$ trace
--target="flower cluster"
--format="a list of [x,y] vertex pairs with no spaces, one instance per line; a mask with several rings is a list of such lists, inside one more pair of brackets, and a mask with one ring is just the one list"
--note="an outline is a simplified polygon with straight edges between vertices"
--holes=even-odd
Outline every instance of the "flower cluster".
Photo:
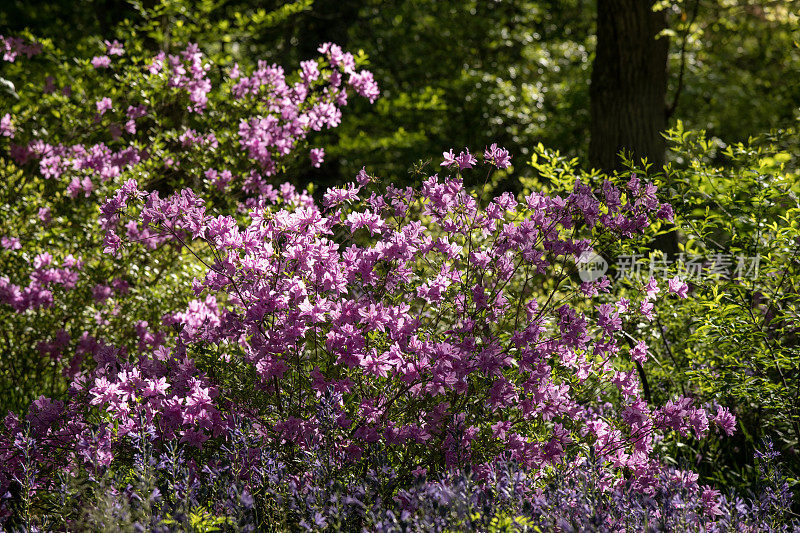
[[28,286],[22,287],[11,282],[7,276],[0,276],[0,303],[8,305],[18,312],[22,312],[31,309],[47,308],[54,304],[53,286],[60,286],[65,290],[75,289],[79,275],[84,263],[79,259],[74,258],[71,254],[64,258],[60,268],[54,264],[52,255],[46,252],[37,255],[32,262],[33,269],[30,273]]
[[[357,93],[373,102],[380,92],[369,71],[355,71],[355,62],[351,53],[343,53],[340,47],[327,42],[319,48],[331,68],[320,71],[319,62],[306,61],[301,64],[302,70],[301,81],[291,85],[287,82],[282,68],[261,62],[251,76],[239,76],[238,69],[230,75],[237,80],[231,90],[233,97],[240,100],[246,98],[267,101],[272,109],[279,109],[280,113],[243,119],[239,126],[239,142],[250,158],[258,163],[265,176],[272,176],[276,170],[276,157],[288,155],[309,132],[338,126],[341,120],[341,107],[347,104],[347,93],[343,84],[343,76],[349,76],[347,83]],[[322,149],[311,149],[310,155],[313,166],[319,167],[325,154]]]
[[[578,181],[567,197],[531,194],[521,203],[504,193],[482,208],[457,176],[430,176],[419,189],[386,187],[385,192],[364,194],[371,180],[364,172],[355,183],[326,191],[323,208],[290,187],[249,213],[250,223],[242,227],[233,216],[209,215],[204,201],[189,189],[163,199],[158,192],[145,193],[130,183],[103,207],[113,252],[122,245],[113,228],[119,211],[141,200],[140,223],[185,244],[193,240],[207,244],[214,259],[205,276],[193,282],[195,294],[207,295],[170,319],[181,325],[180,344],[225,354],[226,361],[252,371],[264,401],[237,406],[265,421],[265,441],[304,447],[327,439],[351,462],[358,462],[377,442],[398,454],[405,448],[417,450],[416,462],[445,470],[468,465],[477,472],[485,471],[501,453],[533,470],[562,463],[574,449],[588,445],[612,473],[627,469],[646,491],[658,477],[661,467],[653,452],[653,437],[662,430],[705,436],[709,426],[708,414],[685,397],[658,408],[642,399],[637,372],[619,360],[622,320],[652,319],[653,302],[661,289],[653,278],[641,290],[641,302],[598,303],[589,315],[578,306],[585,296],[608,292],[608,279],[586,283],[558,295],[538,294],[531,288],[561,270],[592,246],[592,235],[611,233],[628,236],[645,229],[651,215],[663,210],[649,185],[625,193],[607,181],[599,192]],[[585,388],[599,389],[622,400],[618,416],[601,415],[578,399]],[[314,406],[316,398],[330,390],[343,395],[332,430],[322,431]],[[185,431],[201,431],[185,439],[200,444],[218,430],[212,425],[198,428],[184,421]],[[505,151],[494,146],[485,163],[496,166],[508,160]],[[648,348],[642,340],[628,355],[630,361],[645,359]],[[591,230],[588,238],[575,238],[579,222]],[[182,357],[161,348],[156,360]],[[727,414],[719,422],[728,430]]]
[[[341,122],[341,107],[347,103],[346,85],[372,101],[380,93],[369,72],[355,70],[354,56],[329,43],[320,47],[328,67],[319,72],[319,61],[304,62],[304,74],[314,65],[316,76],[303,75],[301,81],[293,84],[288,82],[282,68],[262,61],[250,76],[241,75],[237,66],[229,73],[230,94],[242,103],[243,109],[254,109],[260,112],[240,117],[237,140],[248,158],[257,163],[259,172],[251,171],[245,179],[245,190],[249,193],[262,193],[269,188],[264,178],[276,174],[278,163],[293,151],[311,132],[335,127]],[[42,177],[49,179],[68,178],[68,193],[73,199],[81,194],[88,197],[96,187],[96,180],[106,181],[116,179],[151,155],[131,144],[116,152],[102,142],[92,145],[76,144],[72,145],[52,144],[40,139],[34,139],[25,144],[13,144],[11,153],[18,164],[23,165],[32,160],[38,161]],[[191,44],[178,55],[157,54],[144,67],[138,66],[143,84],[151,84],[158,90],[183,92],[188,98],[187,111],[203,115],[209,104],[209,94],[213,88],[208,73],[211,67],[196,45]],[[127,133],[133,141],[138,130],[137,121],[159,119],[157,109],[151,109],[146,101],[127,100],[121,105],[104,95],[95,102],[94,123],[104,120],[113,141]],[[204,135],[188,128],[179,138],[182,147],[207,144],[217,149],[220,130],[209,129]],[[231,171],[208,169],[207,176],[218,188],[225,189],[233,179]],[[2,118],[2,134],[13,138],[12,116],[7,114]],[[319,166],[324,158],[322,149],[310,149],[312,165]],[[116,42],[107,44],[111,55],[121,56],[124,48]],[[94,59],[95,66],[110,64],[109,56],[102,56],[103,60]],[[343,76],[349,76],[347,85],[342,84]],[[180,164],[172,159],[169,166]]]
[[18,37],[5,37],[0,34],[0,52],[2,52],[2,61],[10,62],[14,62],[18,55],[23,53],[28,59],[43,52],[41,44],[33,42],[27,42],[23,39]]
[[[0,205],[14,215],[0,219],[0,310],[10,327],[7,342],[25,363],[0,362],[0,382],[7,379],[14,392],[0,402],[17,410],[39,395],[34,389],[46,373],[54,391],[66,389],[67,384],[49,376],[72,375],[79,371],[78,340],[85,333],[127,350],[161,336],[163,317],[175,314],[175,302],[191,289],[175,270],[192,267],[174,262],[174,237],[131,219],[117,228],[120,238],[144,244],[148,255],[107,257],[102,250],[114,247],[111,236],[104,244],[102,228],[117,221],[97,209],[97,199],[113,197],[133,178],[145,189],[175,191],[191,183],[212,209],[226,211],[233,205],[257,205],[280,193],[268,180],[292,165],[303,150],[318,167],[324,158],[323,149],[306,147],[314,131],[337,126],[350,93],[374,99],[379,92],[370,75],[358,69],[355,58],[331,43],[320,47],[322,57],[304,62],[302,71],[293,73],[260,62],[252,68],[216,64],[191,43],[176,54],[137,55],[138,47],[110,40],[92,61],[67,58],[60,64],[46,63],[59,52],[49,49],[42,63],[45,94],[32,83],[20,83],[20,101],[0,117],[1,163],[9,179],[0,196]],[[65,330],[70,340],[56,351],[71,356],[53,358],[47,348],[57,330]],[[130,283],[130,291],[119,291],[109,283],[116,278]],[[4,39],[4,45],[16,50],[25,43],[18,39]],[[15,65],[6,76],[22,73],[24,65]],[[42,331],[41,339],[29,339],[30,331]],[[173,302],[163,302],[163,293],[173,295]],[[55,89],[68,78],[73,84]],[[149,324],[140,333],[138,324]]]
[[189,98],[190,103],[187,108],[190,112],[201,113],[205,111],[208,101],[207,95],[211,90],[212,86],[207,74],[211,66],[203,61],[203,56],[196,44],[191,44],[178,55],[168,55],[162,52],[155,56],[147,67],[149,74],[155,76],[161,76],[167,83],[167,87],[184,90]]

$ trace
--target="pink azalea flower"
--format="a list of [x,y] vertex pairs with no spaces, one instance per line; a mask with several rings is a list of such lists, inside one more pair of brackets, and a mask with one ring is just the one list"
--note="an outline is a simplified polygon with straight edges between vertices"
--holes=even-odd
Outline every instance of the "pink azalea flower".
[[108,55],[114,55],[119,56],[123,55],[124,51],[123,45],[116,40],[110,42],[106,40],[104,43],[106,47]]
[[14,129],[11,118],[10,114],[6,113],[0,120],[0,135],[7,137],[14,138]]
[[473,165],[477,164],[477,160],[473,155],[469,153],[469,150],[465,150],[458,155],[455,159],[455,161],[458,165],[460,170],[468,169],[473,168]]
[[324,148],[315,148],[310,150],[310,157],[312,166],[316,168],[320,167],[324,160]]
[[444,159],[440,166],[450,167],[456,165],[457,163],[452,149],[448,150],[450,151],[442,153]]
[[111,64],[111,60],[108,56],[104,55],[102,56],[98,56],[94,57],[91,61],[92,66],[96,69],[109,68]]
[[676,294],[679,298],[683,299],[687,297],[688,289],[688,285],[684,281],[677,277],[668,280],[668,291],[673,294]]
[[494,143],[484,151],[484,159],[489,162],[490,162],[500,169],[505,169],[511,166],[510,161],[511,157],[507,149],[502,148],[498,148],[498,144]]
[[109,97],[105,97],[100,100],[96,102],[96,107],[97,111],[101,116],[107,111],[112,110],[112,101]]

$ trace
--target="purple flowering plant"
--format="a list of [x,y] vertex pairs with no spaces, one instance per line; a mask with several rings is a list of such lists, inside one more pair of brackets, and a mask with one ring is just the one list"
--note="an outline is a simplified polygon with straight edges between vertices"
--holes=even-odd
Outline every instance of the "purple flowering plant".
[[[194,279],[195,300],[173,319],[182,327],[175,348],[158,347],[152,358],[160,362],[182,357],[196,345],[254,374],[244,390],[221,390],[209,382],[196,382],[196,391],[210,408],[211,397],[233,395],[234,405],[266,422],[265,439],[304,447],[309,436],[333,440],[356,462],[374,441],[419,450],[421,457],[397,456],[410,470],[427,465],[437,470],[470,464],[477,468],[506,450],[529,467],[558,463],[572,446],[590,445],[617,469],[629,468],[649,480],[653,434],[662,428],[703,437],[709,426],[709,417],[686,397],[653,409],[642,401],[636,372],[615,363],[622,351],[617,344],[624,314],[644,317],[659,288],[653,279],[642,290],[641,302],[599,303],[590,317],[570,304],[570,300],[597,296],[608,288],[608,279],[573,286],[567,282],[571,261],[591,246],[591,239],[575,237],[575,221],[579,219],[595,232],[608,231],[630,236],[648,226],[648,214],[661,208],[654,197],[630,194],[622,202],[620,190],[610,185],[599,195],[579,182],[567,198],[530,194],[522,204],[506,193],[482,209],[456,176],[427,178],[420,190],[387,186],[385,194],[359,194],[374,180],[363,171],[356,182],[326,192],[320,207],[307,196],[277,197],[250,212],[250,223],[240,227],[234,216],[208,216],[203,200],[189,189],[163,199],[158,192],[145,193],[130,182],[103,206],[109,252],[117,251],[114,228],[119,208],[140,201],[138,217],[148,228],[181,241],[202,240],[214,256],[204,277]],[[319,435],[312,409],[314,398],[331,387],[345,396],[334,434]],[[198,446],[225,428],[222,410],[209,408],[199,429],[165,424],[165,437],[180,436]],[[623,406],[619,419],[610,424],[580,402],[584,390],[619,395]],[[121,381],[95,381],[86,385],[96,404],[104,405],[120,419],[114,386],[123,386],[130,374],[122,371]],[[149,418],[164,410],[167,391],[154,390],[145,405]],[[545,283],[555,269],[559,278],[552,291],[539,297],[531,287]]]
[[[368,191],[376,180],[363,171],[354,183],[326,191],[321,205],[286,186],[281,194],[265,195],[243,225],[232,215],[208,215],[205,201],[189,188],[163,198],[158,191],[145,192],[130,180],[100,208],[110,257],[137,243],[123,244],[115,231],[133,217],[144,230],[187,246],[207,270],[191,283],[197,299],[165,318],[179,333],[130,362],[111,352],[90,372],[74,379],[68,403],[40,399],[29,411],[42,451],[62,449],[38,458],[49,467],[109,467],[144,423],[151,426],[158,446],[177,440],[203,452],[223,445],[235,419],[249,420],[263,447],[272,450],[299,475],[304,471],[303,454],[322,446],[337,459],[336,474],[364,469],[378,454],[395,466],[401,479],[423,474],[436,477],[466,467],[482,479],[502,457],[519,463],[535,478],[545,479],[552,468],[576,468],[588,453],[599,459],[608,491],[626,479],[641,491],[651,491],[664,467],[652,450],[655,436],[667,430],[703,437],[712,423],[725,424],[726,412],[710,416],[686,397],[653,407],[642,400],[637,374],[625,360],[634,356],[618,345],[623,318],[644,316],[659,290],[654,279],[642,288],[637,302],[592,303],[587,314],[574,304],[598,297],[608,290],[608,279],[578,284],[569,280],[575,259],[592,245],[592,234],[611,232],[630,237],[644,229],[660,205],[652,196],[622,191],[610,183],[597,193],[578,181],[566,197],[529,194],[522,203],[505,193],[482,208],[456,175],[429,177],[420,189],[385,187],[382,193]],[[332,412],[320,418],[319,398],[332,393],[338,398]],[[6,456],[9,479],[17,479],[21,458],[11,450]],[[615,400],[618,408],[599,411],[593,407],[597,393]],[[23,434],[21,421],[11,416],[6,424],[10,436]],[[210,249],[210,262],[193,250],[196,242]],[[592,231],[587,238],[578,238],[577,220]]]
[[[2,208],[15,215],[1,221],[0,310],[15,325],[3,341],[26,355],[24,368],[9,367],[4,377],[50,376],[34,384],[51,390],[20,410],[30,391],[16,387],[20,398],[0,433],[0,519],[28,528],[57,496],[96,501],[95,510],[79,518],[99,529],[106,508],[113,519],[146,527],[184,527],[202,519],[227,528],[234,513],[243,525],[252,507],[312,530],[332,527],[334,515],[353,511],[352,525],[375,519],[392,531],[395,516],[366,510],[375,501],[412,509],[414,483],[429,478],[428,491],[465,471],[481,485],[495,480],[499,466],[514,463],[526,481],[520,491],[532,496],[559,476],[580,476],[590,461],[596,487],[603,495],[628,490],[656,497],[670,473],[656,449],[664,433],[703,439],[712,426],[731,435],[736,419],[722,406],[712,413],[685,396],[656,405],[644,398],[637,366],[648,360],[648,339],[626,339],[626,323],[652,320],[657,298],[686,298],[685,284],[652,279],[616,299],[606,277],[584,283],[576,279],[575,260],[601,240],[635,239],[657,218],[670,219],[670,206],[659,201],[653,183],[609,177],[597,188],[578,178],[561,194],[532,191],[518,198],[506,192],[488,201],[463,185],[464,174],[509,169],[510,152],[493,144],[481,153],[445,151],[443,163],[417,187],[395,187],[362,170],[352,182],[314,195],[276,178],[298,165],[321,166],[325,151],[305,144],[309,133],[337,126],[350,90],[372,102],[380,94],[370,72],[359,70],[354,57],[330,42],[320,46],[321,59],[305,61],[296,76],[260,61],[250,69],[213,63],[193,44],[173,53],[129,54],[127,42],[104,42],[96,54],[45,79],[42,102],[25,99],[1,120],[2,164],[10,177]],[[693,479],[683,485],[701,495],[705,514],[714,517],[721,494],[696,487]],[[40,46],[2,38],[8,63]],[[102,507],[103,482],[126,504]],[[64,488],[64,483],[94,485],[94,495]],[[346,492],[347,481],[362,477],[373,484]],[[232,480],[226,490],[211,481],[222,472]],[[207,516],[197,510],[210,501],[217,507]]]
[[19,100],[3,115],[0,160],[7,181],[0,194],[4,216],[0,217],[0,309],[9,328],[3,334],[4,349],[17,355],[16,361],[2,360],[3,409],[20,410],[41,393],[60,394],[73,377],[103,350],[133,351],[159,345],[167,333],[161,318],[185,299],[193,265],[179,261],[181,247],[131,220],[118,231],[124,238],[145,244],[136,254],[110,258],[103,254],[105,234],[98,226],[98,204],[134,176],[145,187],[167,193],[190,185],[202,192],[210,207],[225,210],[247,207],[274,193],[271,178],[290,169],[321,164],[323,151],[306,147],[308,134],[337,126],[349,94],[359,94],[373,102],[379,91],[369,72],[360,69],[354,56],[331,44],[320,47],[320,58],[307,60],[296,74],[262,61],[247,67],[215,62],[192,44],[171,52],[145,53],[136,39],[95,44],[110,62],[107,68],[97,68],[87,59],[63,58],[50,42],[3,37],[6,52],[3,75],[16,82]]

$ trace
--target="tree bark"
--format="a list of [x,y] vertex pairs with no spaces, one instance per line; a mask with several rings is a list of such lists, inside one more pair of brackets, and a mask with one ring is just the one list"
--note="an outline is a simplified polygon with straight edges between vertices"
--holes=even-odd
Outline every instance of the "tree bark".
[[618,154],[622,150],[632,152],[635,162],[645,158],[659,170],[663,165],[665,160],[665,143],[661,134],[667,127],[666,98],[667,78],[668,40],[666,36],[655,38],[666,26],[666,13],[652,11],[653,0],[597,0],[597,43],[590,88],[591,114],[589,157],[592,167],[608,172],[619,169],[621,165]]
[[[653,166],[650,172],[660,172],[665,164],[666,143],[661,133],[667,128],[668,112],[666,98],[669,42],[666,36],[657,36],[667,27],[666,13],[652,11],[654,0],[597,0],[597,44],[591,79],[590,94],[590,112],[591,116],[589,158],[591,166],[608,173],[621,168],[620,151],[630,153],[637,164],[644,158]],[[679,251],[677,234],[673,231],[655,238],[653,248],[673,257]]]

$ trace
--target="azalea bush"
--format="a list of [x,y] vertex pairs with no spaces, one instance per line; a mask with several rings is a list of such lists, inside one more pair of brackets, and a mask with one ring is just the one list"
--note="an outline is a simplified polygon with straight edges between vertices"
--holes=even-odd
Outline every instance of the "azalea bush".
[[[261,447],[275,451],[292,476],[307,476],[306,454],[317,447],[329,455],[329,479],[361,473],[379,458],[395,466],[397,481],[382,488],[385,500],[420,474],[438,477],[464,467],[485,478],[499,459],[514,460],[536,478],[545,479],[553,469],[580,465],[589,455],[601,465],[602,483],[609,491],[627,481],[641,491],[652,491],[664,467],[652,450],[655,437],[666,430],[703,438],[711,422],[730,434],[735,420],[725,408],[711,414],[679,397],[658,408],[643,402],[633,361],[644,362],[648,351],[644,339],[629,349],[618,346],[624,320],[651,320],[659,284],[652,278],[634,299],[607,300],[608,279],[573,284],[574,261],[602,235],[632,236],[647,227],[650,215],[670,216],[670,209],[655,198],[655,186],[632,178],[621,189],[608,180],[597,193],[579,181],[566,197],[531,194],[521,204],[505,193],[482,208],[457,177],[479,164],[467,150],[458,155],[447,152],[442,167],[455,169],[456,176],[428,178],[420,190],[386,187],[383,193],[364,194],[374,180],[365,172],[345,187],[327,190],[319,207],[310,196],[290,191],[265,197],[248,215],[250,223],[241,227],[234,216],[209,216],[204,201],[188,188],[162,199],[159,191],[144,192],[131,179],[101,206],[101,222],[106,232],[106,253],[114,257],[141,243],[123,243],[117,232],[133,216],[143,230],[186,246],[208,270],[191,283],[197,298],[163,319],[180,333],[131,359],[112,349],[102,351],[92,372],[74,378],[67,402],[39,398],[24,418],[7,418],[7,483],[19,483],[22,491],[52,491],[55,469],[105,470],[123,461],[132,438],[145,430],[153,446],[162,447],[177,439],[197,448],[195,461],[221,456],[236,421],[247,420]],[[484,153],[482,168],[507,167],[508,152],[493,145]],[[668,291],[682,297],[684,284],[672,279]],[[208,263],[192,246],[195,241],[207,248]],[[578,238],[579,222],[587,236]]]
[[[434,519],[468,527],[560,526],[553,484],[587,481],[581,494],[603,504],[579,519],[589,524],[643,523],[658,503],[677,513],[679,493],[702,502],[679,516],[689,524],[714,524],[734,517],[717,490],[698,483],[696,474],[672,468],[660,452],[672,438],[705,440],[710,430],[726,437],[735,432],[736,418],[724,405],[706,405],[689,393],[653,398],[646,375],[659,302],[684,300],[690,287],[679,277],[641,280],[618,292],[607,276],[585,280],[576,275],[580,258],[598,246],[629,246],[675,216],[652,181],[632,173],[604,176],[563,172],[564,187],[496,195],[463,186],[465,181],[490,184],[511,171],[509,151],[494,144],[473,155],[468,149],[444,152],[439,168],[420,170],[417,187],[393,185],[363,169],[352,182],[317,192],[285,181],[300,169],[320,165],[325,153],[309,144],[311,133],[337,126],[349,97],[378,98],[379,87],[358,58],[327,42],[293,74],[261,61],[249,66],[213,61],[194,44],[149,54],[138,40],[97,43],[97,53],[67,60],[47,41],[2,37],[7,78],[18,101],[1,117],[2,159],[9,185],[0,193],[0,313],[10,326],[1,333],[9,357],[0,362],[8,414],[0,431],[0,518],[10,530],[89,528],[238,529],[427,528],[426,493],[459,491],[459,506]],[[649,496],[633,519],[608,503],[633,492]],[[24,78],[23,59],[41,64]],[[664,509],[656,518],[672,525]],[[504,497],[489,490],[500,482]]]
[[[111,251],[115,250],[114,222],[120,209],[140,203],[139,220],[181,242],[202,240],[214,257],[205,276],[192,282],[199,299],[171,318],[181,329],[174,350],[158,347],[153,359],[166,362],[196,352],[206,371],[234,381],[227,389],[205,391],[207,402],[218,393],[243,413],[270,422],[264,436],[278,443],[303,447],[313,437],[338,442],[344,454],[358,460],[370,444],[403,445],[397,460],[414,469],[427,465],[438,469],[471,463],[474,439],[477,464],[507,450],[530,467],[562,460],[567,449],[589,437],[613,464],[647,473],[652,433],[660,427],[703,435],[709,423],[705,413],[684,398],[654,411],[641,401],[636,373],[618,361],[617,336],[626,315],[650,317],[659,284],[650,279],[639,300],[597,304],[589,316],[569,303],[605,292],[608,280],[575,285],[566,283],[573,260],[591,246],[592,239],[574,237],[576,219],[596,231],[631,235],[648,225],[647,211],[667,212],[654,196],[655,188],[631,179],[626,195],[608,181],[599,198],[579,182],[566,198],[531,194],[522,205],[505,193],[482,210],[457,178],[429,177],[419,191],[389,187],[384,194],[358,195],[372,180],[364,171],[357,182],[326,192],[321,209],[308,197],[277,198],[275,207],[263,206],[250,212],[251,223],[241,228],[232,216],[208,216],[203,201],[188,189],[164,199],[155,191],[146,196],[131,181],[103,206]],[[107,403],[117,425],[134,424],[140,415],[149,420],[166,410],[167,384],[153,390],[139,412],[130,409],[124,391],[136,377],[125,368],[112,379],[86,385],[96,404]],[[336,418],[340,431],[317,434],[316,399],[330,390],[344,396]],[[624,418],[614,425],[582,403],[598,394],[618,395],[626,406]],[[179,429],[183,437],[199,445],[225,425],[210,411],[197,429]],[[478,162],[468,151],[453,159],[451,151],[442,165],[468,169]],[[506,152],[494,146],[485,153],[486,165],[504,166]],[[630,352],[629,358],[646,360],[648,348],[642,339]],[[717,419],[730,432],[729,414],[722,408]],[[552,283],[541,297],[530,287]],[[163,427],[168,438],[186,422],[185,417],[175,428]],[[418,446],[422,457],[407,452]]]
[[[304,61],[299,72],[287,75],[281,67],[260,62],[244,73],[237,64],[215,65],[193,44],[171,54],[146,55],[136,40],[127,48],[117,41],[98,44],[96,56],[72,60],[63,59],[45,43],[29,43],[21,39],[3,39],[8,79],[34,73],[16,81],[19,100],[2,118],[3,165],[6,185],[2,190],[0,301],[6,327],[3,336],[6,351],[16,356],[2,361],[3,407],[19,409],[43,392],[63,392],[66,380],[76,375],[84,359],[93,356],[104,342],[131,351],[144,345],[155,346],[163,335],[161,316],[183,301],[188,288],[184,281],[196,265],[178,261],[181,248],[131,222],[120,233],[146,244],[146,252],[110,258],[102,255],[104,236],[98,224],[98,203],[134,176],[145,186],[169,193],[189,184],[203,191],[210,206],[225,210],[256,203],[275,189],[268,179],[288,167],[319,165],[324,156],[322,149],[305,147],[308,133],[337,126],[350,89],[374,101],[379,91],[369,72],[357,70],[354,57],[334,45],[321,47],[322,58]],[[41,61],[39,68],[19,65],[18,51]],[[307,155],[302,162],[296,156],[301,150]]]

